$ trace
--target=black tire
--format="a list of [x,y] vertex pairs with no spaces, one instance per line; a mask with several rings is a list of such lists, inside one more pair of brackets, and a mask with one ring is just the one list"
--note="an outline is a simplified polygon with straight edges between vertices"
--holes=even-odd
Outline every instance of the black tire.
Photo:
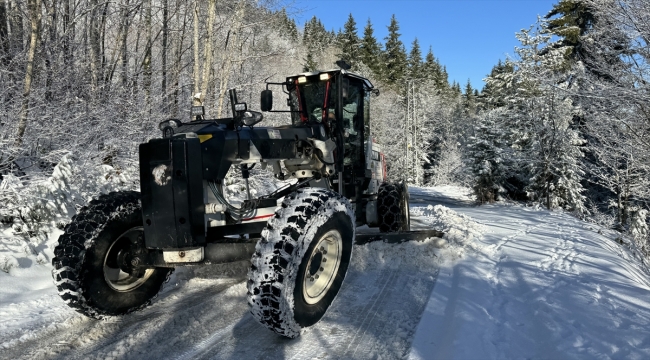
[[152,299],[157,295],[173,270],[163,268],[148,269],[140,274],[130,274],[119,269],[116,260],[121,250],[126,248],[139,250],[144,248],[142,233],[142,216],[139,192],[113,192],[99,197],[80,210],[65,228],[54,250],[52,275],[60,296],[70,307],[89,317],[101,319],[106,316],[121,315],[142,309],[150,304]]
[[355,232],[355,216],[349,201],[336,193],[321,188],[304,188],[286,197],[262,233],[262,239],[258,242],[249,273],[248,290],[248,301],[252,315],[262,324],[278,334],[291,338],[299,337],[301,328],[313,325],[322,318],[338,293],[345,277],[350,260]]
[[378,193],[377,208],[379,226],[380,232],[410,231],[410,225],[409,198],[408,187],[405,182],[400,183],[381,183]]

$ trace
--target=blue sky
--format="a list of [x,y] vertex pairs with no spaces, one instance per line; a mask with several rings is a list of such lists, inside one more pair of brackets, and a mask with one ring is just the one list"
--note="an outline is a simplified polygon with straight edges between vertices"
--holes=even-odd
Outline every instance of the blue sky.
[[515,33],[534,24],[538,15],[543,16],[560,0],[364,0],[295,0],[294,4],[295,18],[300,26],[314,15],[320,19],[328,30],[342,28],[350,13],[353,14],[361,37],[368,18],[372,21],[376,38],[383,44],[391,16],[395,14],[400,26],[401,39],[409,50],[413,39],[417,36],[424,56],[431,44],[434,54],[447,69],[450,82],[456,80],[463,88],[469,78],[474,88],[481,89],[484,84],[482,80],[500,59],[504,60],[508,54],[513,55],[518,42],[515,38]]

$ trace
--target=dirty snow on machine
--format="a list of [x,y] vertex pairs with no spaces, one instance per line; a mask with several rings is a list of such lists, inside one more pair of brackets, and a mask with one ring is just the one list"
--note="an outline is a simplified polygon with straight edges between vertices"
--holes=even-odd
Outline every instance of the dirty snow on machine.
[[[273,128],[258,126],[264,116],[238,101],[235,89],[229,90],[232,118],[207,119],[203,106],[193,106],[191,122],[172,119],[159,123],[162,136],[139,145],[141,193],[128,192],[103,195],[81,210],[66,227],[55,250],[53,276],[62,298],[72,307],[86,315],[97,318],[128,313],[146,307],[156,295],[175,266],[226,263],[250,259],[248,299],[252,315],[271,330],[288,337],[298,337],[301,329],[315,324],[323,317],[339,291],[351,258],[356,226],[379,227],[383,234],[409,231],[408,190],[404,184],[387,183],[384,156],[371,136],[370,97],[379,93],[367,79],[347,71],[347,63],[337,62],[340,69],[298,74],[276,83],[268,83],[260,98],[262,111],[287,113],[290,124]],[[248,181],[251,171],[256,167],[270,170],[277,179],[290,184],[264,196],[252,197]],[[240,204],[230,203],[224,191],[226,176],[233,167],[239,167],[247,196]],[[287,96],[287,110],[274,110],[271,86],[280,87]]]

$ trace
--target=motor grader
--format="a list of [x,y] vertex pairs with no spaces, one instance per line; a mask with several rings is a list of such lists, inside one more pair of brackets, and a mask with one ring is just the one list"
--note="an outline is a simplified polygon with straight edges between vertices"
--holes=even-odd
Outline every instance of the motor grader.
[[[280,87],[286,95],[291,124],[277,127],[258,126],[264,117],[238,100],[235,89],[229,90],[232,118],[206,119],[203,107],[192,107],[191,121],[169,120],[159,123],[162,136],[139,145],[140,192],[115,192],[99,196],[79,211],[65,228],[55,249],[53,276],[60,295],[67,304],[82,314],[95,318],[127,314],[146,307],[157,294],[176,266],[228,263],[250,259],[247,287],[250,312],[259,322],[281,335],[292,338],[321,319],[338,293],[351,260],[356,228],[363,225],[378,228],[382,234],[404,234],[409,231],[409,196],[406,184],[386,182],[386,165],[378,144],[373,141],[370,114],[371,95],[379,93],[368,79],[348,71],[349,67],[340,64],[339,69],[298,74],[278,83],[267,83],[260,100],[262,112],[274,112],[272,87]],[[265,196],[252,197],[248,183],[250,172],[256,166],[267,169],[278,179],[288,184]],[[224,191],[226,174],[238,167],[248,190],[246,198],[236,204]]]

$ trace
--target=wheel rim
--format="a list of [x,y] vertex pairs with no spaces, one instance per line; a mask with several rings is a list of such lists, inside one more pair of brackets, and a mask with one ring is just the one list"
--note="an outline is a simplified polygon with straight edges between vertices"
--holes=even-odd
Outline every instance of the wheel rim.
[[306,303],[311,305],[317,303],[325,297],[333,283],[340,265],[343,245],[342,237],[339,231],[335,230],[330,230],[319,239],[310,256],[303,281],[303,296]]
[[126,251],[133,246],[132,239],[136,239],[143,234],[143,227],[136,227],[127,231],[118,237],[111,245],[108,250],[104,259],[103,268],[104,278],[109,287],[118,292],[128,292],[134,290],[144,284],[153,273],[155,269],[146,269],[142,277],[137,276],[124,271],[120,267],[118,258],[121,251]]

